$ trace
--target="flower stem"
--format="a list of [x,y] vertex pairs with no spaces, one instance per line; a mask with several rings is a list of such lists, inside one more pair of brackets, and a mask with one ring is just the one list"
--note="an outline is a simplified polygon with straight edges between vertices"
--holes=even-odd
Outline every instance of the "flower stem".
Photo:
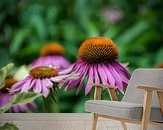
[[54,95],[50,94],[49,93],[48,97],[45,98],[44,96],[43,99],[45,110],[46,113],[54,113],[59,112],[58,101],[57,97],[55,96],[54,98]]

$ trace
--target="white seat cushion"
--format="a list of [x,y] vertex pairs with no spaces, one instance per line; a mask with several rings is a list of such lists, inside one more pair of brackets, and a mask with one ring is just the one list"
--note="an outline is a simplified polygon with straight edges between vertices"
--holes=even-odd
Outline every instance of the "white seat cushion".
[[[132,120],[141,120],[142,116],[143,106],[140,104],[132,103],[122,102],[114,101],[98,100],[90,100],[86,102],[86,104],[85,108],[87,112],[91,112],[99,114],[111,116],[115,117],[119,117]],[[151,116],[151,121],[162,122],[163,122],[163,117],[161,113],[160,108],[152,107]]]

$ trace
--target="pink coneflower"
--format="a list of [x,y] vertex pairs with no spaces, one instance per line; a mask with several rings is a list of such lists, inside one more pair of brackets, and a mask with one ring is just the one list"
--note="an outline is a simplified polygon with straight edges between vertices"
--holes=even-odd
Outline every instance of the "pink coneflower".
[[39,66],[41,67],[37,67],[30,70],[30,74],[23,80],[20,81],[12,86],[10,90],[10,93],[26,92],[33,91],[37,93],[41,93],[44,97],[47,97],[52,89],[55,89],[56,86],[55,85],[62,80],[66,79],[68,79],[66,80],[75,78],[76,74],[64,75],[60,75],[57,69],[48,67],[46,66]]
[[[5,80],[5,87],[4,85],[3,89],[0,90],[0,107],[1,107],[9,102],[14,95],[13,94],[9,94],[8,89],[10,89],[11,86],[17,82],[17,80],[15,80],[11,75],[9,78],[8,76]],[[23,112],[30,109],[36,109],[37,107],[35,103],[33,102],[30,103],[18,105],[15,105],[10,108],[11,111],[14,112]]]
[[48,43],[50,44],[46,44],[41,48],[40,53],[40,57],[33,62],[32,64],[32,68],[38,67],[41,66],[53,66],[58,69],[64,69],[70,66],[70,64],[68,60],[64,57],[64,49],[60,44],[56,43]]
[[75,63],[70,71],[66,72],[66,74],[76,73],[80,73],[80,75],[78,79],[69,81],[66,87],[66,90],[69,90],[73,88],[77,85],[79,85],[78,88],[77,93],[79,93],[83,85],[83,82],[84,80],[86,76],[88,80],[85,89],[85,93],[88,94],[92,88],[91,84],[93,83],[98,84],[103,83],[101,84],[112,86],[117,86],[120,91],[122,92],[124,91],[124,87],[127,83],[128,85],[129,77],[130,77],[128,72],[124,66],[116,60],[118,57],[118,50],[116,46],[111,39],[98,37],[96,38],[89,38],[85,40],[82,44],[79,49],[78,55],[78,59]]

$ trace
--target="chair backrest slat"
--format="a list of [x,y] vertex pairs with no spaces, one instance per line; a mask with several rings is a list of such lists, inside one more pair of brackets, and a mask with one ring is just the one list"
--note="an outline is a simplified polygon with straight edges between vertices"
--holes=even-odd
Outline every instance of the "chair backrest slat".
[[[128,84],[126,92],[124,98],[123,97],[122,101],[127,102],[129,102],[143,104],[144,98],[144,91],[139,89],[136,89],[137,86],[147,86],[163,88],[163,69],[139,69],[135,70],[131,77],[129,84]],[[153,95],[152,102],[152,106],[159,106],[158,98],[156,94],[156,91]]]

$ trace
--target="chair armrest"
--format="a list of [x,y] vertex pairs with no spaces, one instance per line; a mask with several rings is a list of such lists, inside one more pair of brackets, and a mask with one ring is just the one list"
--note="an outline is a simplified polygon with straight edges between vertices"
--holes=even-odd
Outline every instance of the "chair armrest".
[[104,88],[108,89],[109,94],[112,101],[118,101],[118,99],[115,91],[117,88],[118,87],[108,86],[110,85],[99,84],[91,83],[92,87],[95,87],[94,99],[96,100],[100,100],[101,98],[101,96],[100,96],[102,93],[102,88]]
[[145,90],[144,97],[143,113],[142,114],[142,124],[148,124],[150,119],[151,108],[152,100],[152,95],[153,91],[156,91],[158,96],[159,101],[161,109],[162,114],[163,112],[163,102],[162,104],[163,96],[163,89],[158,87],[148,86],[139,86],[135,87],[138,89],[142,89]]
[[155,87],[143,86],[139,86],[135,87],[138,89],[142,89],[148,91],[156,91],[163,92],[163,89],[161,88]]
[[101,84],[99,84],[91,83],[92,87],[100,87],[110,89],[117,89],[117,87],[116,86],[112,86]]

